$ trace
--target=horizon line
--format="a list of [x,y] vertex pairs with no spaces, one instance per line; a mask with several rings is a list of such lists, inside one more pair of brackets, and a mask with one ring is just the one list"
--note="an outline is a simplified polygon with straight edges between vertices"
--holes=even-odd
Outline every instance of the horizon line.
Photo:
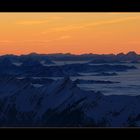
[[140,54],[135,51],[129,51],[126,53],[122,52],[118,53],[85,53],[79,54],[67,52],[65,53],[57,52],[59,53],[43,53],[33,52],[21,54],[12,54],[14,53],[1,54],[0,57],[2,56],[11,55],[17,56],[28,55],[34,54],[41,55],[55,55],[59,54],[66,55],[66,54],[71,55],[78,55],[76,56],[85,55],[115,55],[122,54],[126,55],[130,53],[134,53],[138,55],[140,55]]

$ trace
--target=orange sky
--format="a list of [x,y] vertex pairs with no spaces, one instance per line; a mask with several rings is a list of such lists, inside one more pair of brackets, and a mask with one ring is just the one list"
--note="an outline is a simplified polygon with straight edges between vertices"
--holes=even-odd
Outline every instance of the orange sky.
[[0,13],[0,54],[25,54],[33,52],[42,53],[72,53],[76,54],[87,53],[96,53],[100,54],[117,53],[123,52],[126,53],[129,51],[135,51],[140,54],[140,13],[113,13],[108,13]]

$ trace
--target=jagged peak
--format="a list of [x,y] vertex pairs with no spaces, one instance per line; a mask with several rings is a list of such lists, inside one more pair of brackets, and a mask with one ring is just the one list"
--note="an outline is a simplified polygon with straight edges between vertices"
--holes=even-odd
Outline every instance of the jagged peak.
[[71,86],[73,83],[69,76],[66,76],[58,82],[60,83],[59,87],[60,86],[64,85],[63,86],[69,85],[67,86]]
[[138,54],[134,51],[131,51],[126,54],[127,55],[136,55]]
[[118,53],[117,56],[122,56],[126,55],[122,52],[120,53]]

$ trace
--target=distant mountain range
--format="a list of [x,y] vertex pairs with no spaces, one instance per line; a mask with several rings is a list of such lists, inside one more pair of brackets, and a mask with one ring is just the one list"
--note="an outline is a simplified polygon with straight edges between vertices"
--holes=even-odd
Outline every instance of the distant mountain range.
[[89,53],[91,54],[85,54],[77,55],[68,53],[64,54],[63,53],[49,54],[45,54],[29,53],[31,54],[16,56],[18,55],[6,55],[0,56],[0,59],[5,58],[9,58],[13,61],[21,61],[23,62],[28,60],[41,61],[42,61],[42,63],[52,64],[53,62],[51,61],[90,61],[94,63],[115,63],[126,62],[139,63],[140,61],[140,55],[133,51],[131,51],[126,54],[122,53],[116,54],[95,54]]
[[132,62],[130,61],[135,62],[140,62],[140,55],[134,52],[135,51],[131,51],[126,54],[122,53],[116,54],[118,55],[112,54],[95,54],[89,53],[91,54],[86,54],[76,55],[68,53],[66,54],[50,54],[46,55],[52,60],[57,60],[66,61],[70,60],[68,61],[77,61],[75,60],[79,61],[83,60],[84,61],[89,61],[93,60],[93,62],[98,63],[102,63],[102,62],[106,63],[111,62],[111,63],[115,62],[119,63],[117,62],[128,62],[126,61]]
[[[102,61],[104,63],[108,58],[109,62],[115,61],[113,59],[107,56],[106,59],[102,59],[102,56],[100,56],[100,61],[98,61],[92,58],[91,62],[86,62],[82,64],[72,64],[60,65],[56,65],[54,61],[48,56],[50,55],[45,55],[41,54],[31,53],[32,54],[18,56],[14,55],[8,55],[0,56],[0,73],[3,74],[9,74],[18,76],[18,75],[22,76],[35,77],[55,77],[74,76],[78,76],[82,75],[79,73],[96,73],[97,76],[100,75],[108,76],[117,75],[117,73],[106,73],[109,72],[114,72],[125,71],[131,69],[136,69],[136,67],[134,66],[128,66],[124,64],[121,63],[116,65],[109,64],[105,64],[95,65],[96,64]],[[127,55],[132,56],[132,52]],[[95,64],[93,65],[93,60]],[[73,59],[75,59],[74,56]]]

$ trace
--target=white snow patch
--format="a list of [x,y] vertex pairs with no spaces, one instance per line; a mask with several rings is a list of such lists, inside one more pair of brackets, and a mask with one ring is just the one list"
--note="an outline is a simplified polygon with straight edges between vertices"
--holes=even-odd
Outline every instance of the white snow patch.
[[12,64],[16,66],[20,66],[24,63],[18,62],[13,62]]
[[41,84],[30,84],[33,86],[37,88],[44,86]]

